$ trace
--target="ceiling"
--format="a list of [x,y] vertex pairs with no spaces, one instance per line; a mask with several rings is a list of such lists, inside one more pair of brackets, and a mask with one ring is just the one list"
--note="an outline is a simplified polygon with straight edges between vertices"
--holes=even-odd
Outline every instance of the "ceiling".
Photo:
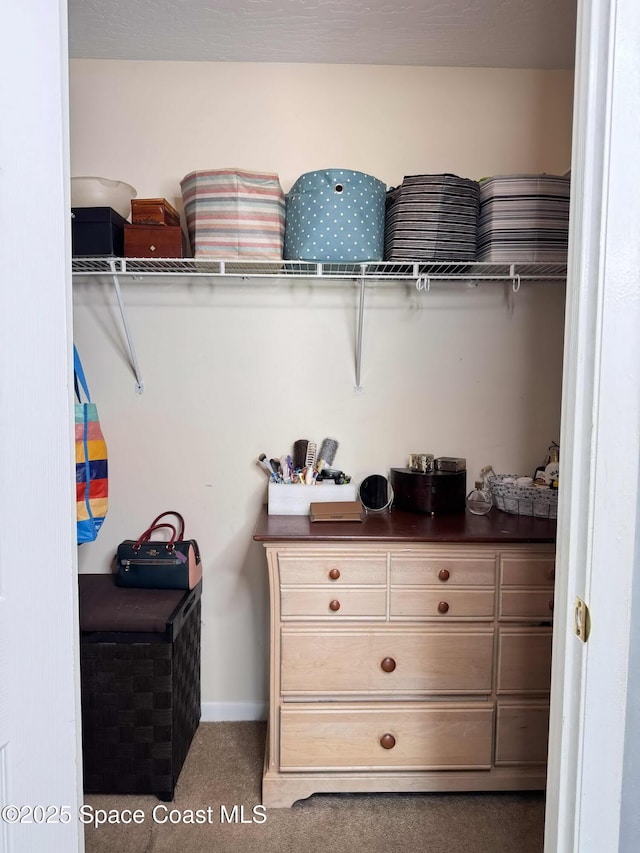
[[574,67],[576,0],[68,0],[70,57],[77,58],[235,62],[285,62],[562,69]]

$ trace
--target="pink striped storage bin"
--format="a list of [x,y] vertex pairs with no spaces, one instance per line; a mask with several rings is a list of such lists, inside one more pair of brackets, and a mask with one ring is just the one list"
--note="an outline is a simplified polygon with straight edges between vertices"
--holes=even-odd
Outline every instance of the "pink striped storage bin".
[[285,224],[285,198],[277,174],[227,168],[190,172],[180,181],[188,232],[194,257],[213,257],[221,259],[282,259]]

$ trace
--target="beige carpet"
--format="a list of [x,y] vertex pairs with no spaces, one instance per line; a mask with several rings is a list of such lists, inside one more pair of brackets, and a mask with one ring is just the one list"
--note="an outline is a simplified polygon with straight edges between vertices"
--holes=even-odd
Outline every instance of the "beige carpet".
[[[251,820],[253,807],[260,804],[261,777],[266,724],[245,722],[241,723],[204,723],[199,726],[179,780],[174,803],[161,804],[154,796],[88,795],[84,803],[92,809],[141,809],[144,822],[138,825],[106,825],[96,828],[85,826],[86,853],[261,853],[324,853],[329,850],[344,853],[543,853],[544,797],[542,793],[318,795],[296,803],[291,809],[267,809],[265,823],[220,823],[221,805],[232,815],[232,806],[244,806],[244,821]],[[160,818],[166,816],[168,810],[211,809],[212,821],[199,825],[160,823],[153,820],[153,806],[160,806]],[[235,815],[240,820],[240,808]]]

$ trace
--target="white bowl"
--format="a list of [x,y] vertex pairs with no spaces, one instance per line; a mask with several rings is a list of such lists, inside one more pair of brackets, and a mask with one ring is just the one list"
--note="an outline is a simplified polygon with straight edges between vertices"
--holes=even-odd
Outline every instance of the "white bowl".
[[110,207],[124,218],[128,218],[130,214],[131,200],[137,196],[137,192],[135,188],[125,182],[92,176],[71,177],[71,207]]

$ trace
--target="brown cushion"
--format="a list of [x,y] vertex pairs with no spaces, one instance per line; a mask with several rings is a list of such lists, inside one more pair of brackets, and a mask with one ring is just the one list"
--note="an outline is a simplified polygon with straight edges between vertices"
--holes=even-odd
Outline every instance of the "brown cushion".
[[146,589],[121,588],[117,586],[112,574],[80,574],[78,578],[79,582],[79,603],[80,629],[84,632],[119,632],[164,633],[167,627],[167,621],[186,594],[186,590]]

